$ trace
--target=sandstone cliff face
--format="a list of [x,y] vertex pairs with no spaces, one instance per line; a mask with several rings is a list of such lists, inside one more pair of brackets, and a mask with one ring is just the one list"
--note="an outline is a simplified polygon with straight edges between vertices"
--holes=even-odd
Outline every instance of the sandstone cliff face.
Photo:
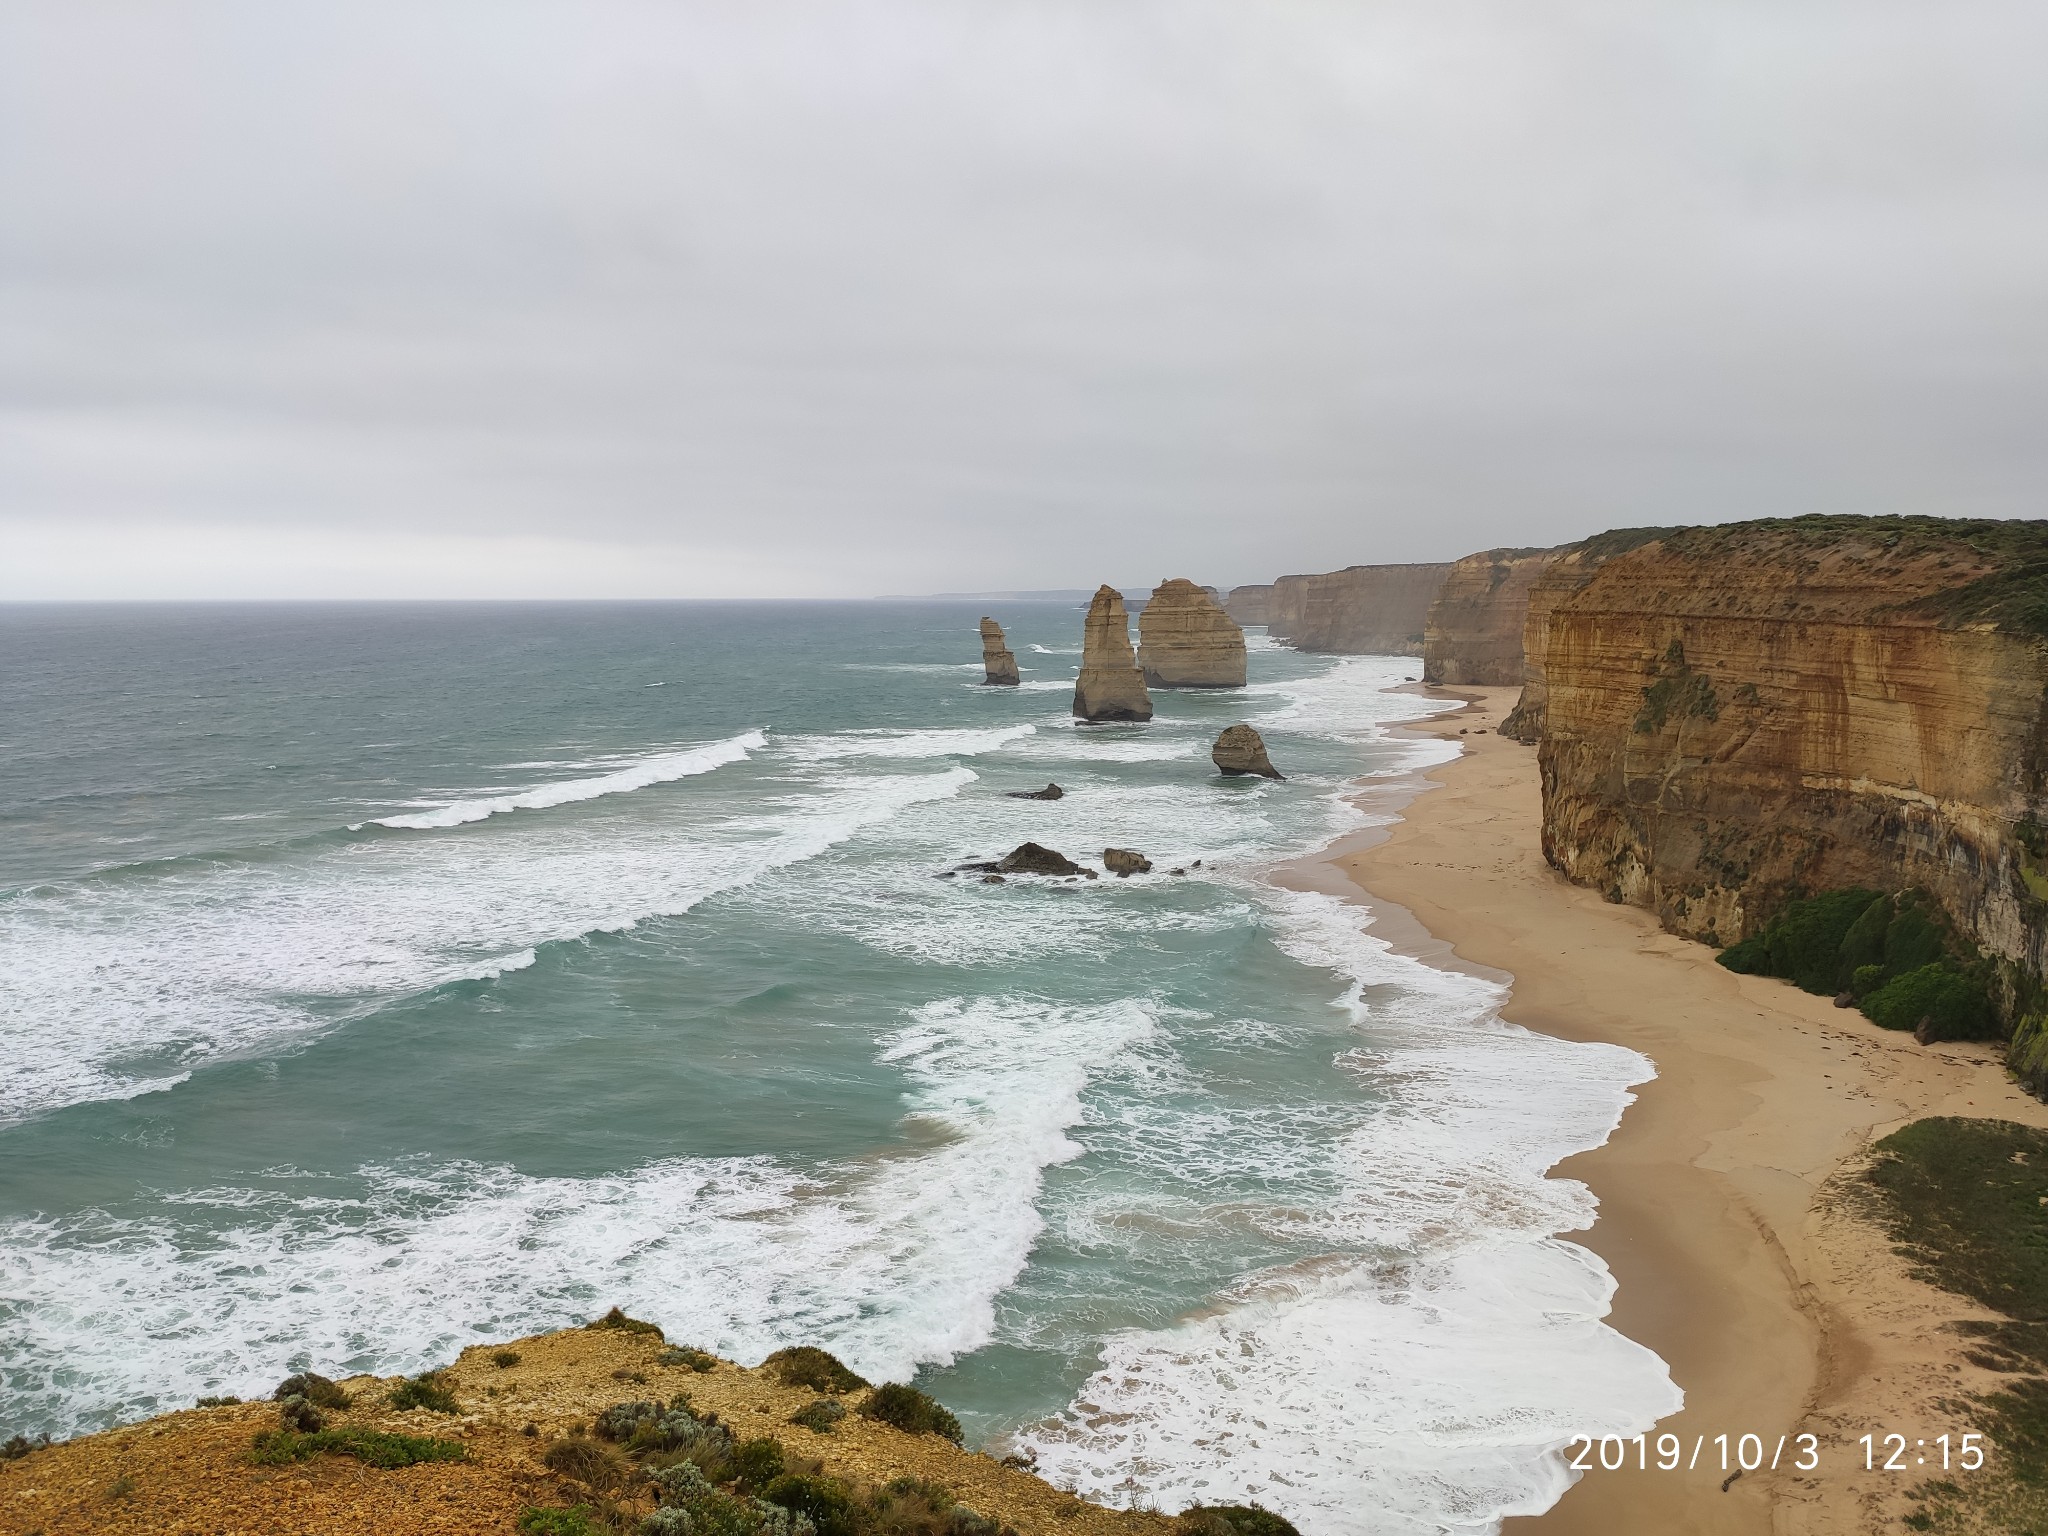
[[1267,608],[1268,633],[1302,650],[1344,654],[1420,654],[1429,607],[1451,567],[1446,563],[1373,566],[1353,566],[1331,574],[1282,576],[1273,584]]
[[1008,649],[1004,634],[998,622],[989,617],[983,617],[980,622],[986,686],[1018,686],[1020,681],[1015,655]]
[[1093,598],[1085,623],[1083,659],[1073,703],[1073,715],[1085,721],[1148,721],[1153,712],[1149,691],[1137,666],[1129,635],[1129,621],[1120,592],[1103,584]]
[[1226,728],[1212,746],[1211,758],[1219,772],[1226,776],[1258,776],[1276,780],[1285,778],[1272,764],[1262,737],[1256,729],[1247,724],[1239,723]]
[[1949,523],[1917,519],[1799,519],[1682,531],[1604,562],[1550,611],[1543,654],[1548,713],[1540,751],[1546,856],[1570,878],[1656,911],[1671,930],[1726,943],[1750,933],[1790,896],[1852,886],[1928,889],[1975,942],[2004,962],[2005,999],[2026,1043],[2048,965],[2048,875],[2044,773],[2048,765],[2048,583],[2037,574],[2048,559],[2048,524]]
[[1551,549],[1494,549],[1454,561],[1428,612],[1423,641],[1423,680],[1430,684],[1513,685],[1523,681],[1524,637],[1531,588],[1558,551]]
[[1153,688],[1242,687],[1246,681],[1246,649],[1242,630],[1225,613],[1210,591],[1184,579],[1171,579],[1155,587],[1139,618],[1140,645],[1137,660],[1146,685]]
[[1502,722],[1499,734],[1533,745],[1543,733],[1547,696],[1544,650],[1549,619],[1557,604],[1586,584],[1605,561],[1681,530],[1669,528],[1639,528],[1610,531],[1548,552],[1529,587],[1523,637],[1523,691],[1515,707]]
[[1270,584],[1239,586],[1231,589],[1224,603],[1226,613],[1241,626],[1264,626],[1268,621],[1268,604],[1273,589]]

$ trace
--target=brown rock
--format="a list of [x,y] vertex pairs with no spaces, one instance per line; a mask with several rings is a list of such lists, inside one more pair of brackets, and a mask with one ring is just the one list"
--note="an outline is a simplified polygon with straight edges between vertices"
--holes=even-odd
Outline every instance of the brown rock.
[[1440,685],[1518,685],[1524,681],[1524,638],[1531,588],[1559,551],[1551,549],[1494,549],[1455,561],[1430,607],[1424,633],[1423,682]]
[[1155,587],[1139,618],[1140,645],[1138,663],[1148,688],[1195,688],[1242,687],[1246,680],[1246,653],[1243,632],[1207,590],[1186,579],[1171,579]]
[[1225,612],[1238,624],[1248,626],[1264,626],[1268,621],[1268,606],[1273,588],[1270,584],[1239,586],[1231,589],[1224,601]]
[[1033,791],[1014,791],[1006,792],[1006,797],[1030,800],[1053,801],[1063,799],[1065,791],[1056,783],[1050,781],[1044,789]]
[[1544,727],[1547,694],[1544,656],[1549,618],[1559,603],[1585,585],[1606,561],[1674,530],[1666,528],[1613,530],[1551,552],[1528,591],[1523,636],[1523,688],[1516,706],[1502,722],[1500,734],[1533,746],[1540,738]]
[[1246,724],[1238,724],[1227,728],[1220,734],[1212,748],[1212,761],[1221,773],[1227,776],[1254,775],[1279,780],[1286,777],[1271,764],[1263,739],[1254,728]]
[[1105,584],[1098,589],[1087,613],[1083,658],[1073,703],[1073,715],[1085,721],[1149,721],[1153,715],[1152,702],[1130,644],[1128,619],[1121,594]]
[[1003,857],[996,865],[997,872],[1002,874],[1019,873],[1050,875],[1074,875],[1083,873],[1082,868],[1056,851],[1033,842],[1025,842]]
[[1007,648],[1005,637],[1000,625],[993,618],[983,617],[980,622],[985,672],[984,686],[1018,686],[1020,681],[1015,655]]
[[1105,848],[1102,854],[1102,861],[1108,871],[1120,878],[1151,872],[1153,866],[1145,856],[1133,850],[1114,848]]
[[1273,585],[1266,605],[1268,634],[1301,650],[1341,654],[1421,654],[1429,607],[1451,568],[1449,563],[1355,566],[1327,574],[1282,576]]

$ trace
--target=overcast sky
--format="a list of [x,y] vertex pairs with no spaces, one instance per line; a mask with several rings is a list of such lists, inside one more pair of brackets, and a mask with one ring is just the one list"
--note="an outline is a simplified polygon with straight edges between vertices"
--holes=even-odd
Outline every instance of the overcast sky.
[[1212,583],[1561,540],[1608,526],[1830,511],[2048,516],[2048,7],[2034,0],[701,0],[441,1],[0,0],[0,596],[817,596],[1086,584],[1181,574]]

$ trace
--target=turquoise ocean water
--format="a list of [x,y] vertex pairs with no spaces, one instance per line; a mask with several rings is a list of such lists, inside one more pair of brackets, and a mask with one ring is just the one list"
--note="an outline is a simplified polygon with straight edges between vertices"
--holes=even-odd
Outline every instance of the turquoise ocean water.
[[[749,1362],[785,1343],[821,1342],[873,1377],[913,1378],[959,1411],[975,1443],[1033,1448],[1047,1477],[1104,1500],[1160,1506],[1257,1497],[1311,1533],[1482,1531],[1563,1491],[1559,1445],[1573,1433],[1635,1433],[1677,1402],[1661,1362],[1600,1323],[1612,1284],[1597,1259],[1552,1235],[1586,1223],[1590,1197],[1544,1170],[1605,1137],[1648,1064],[1622,1049],[1557,1042],[1498,1023],[1499,989],[1389,953],[1353,906],[1269,883],[1268,869],[1366,824],[1346,788],[1410,775],[1446,749],[1388,734],[1427,704],[1392,692],[1411,659],[1304,657],[1254,636],[1247,690],[1160,694],[1151,725],[1078,728],[1068,714],[1082,615],[1068,604],[835,603],[0,607],[0,1433],[85,1430],[222,1392],[259,1393],[290,1369],[413,1371],[470,1344],[578,1322],[616,1302],[688,1341]],[[1091,860],[1112,843],[1197,871],[1082,884],[933,878],[1031,837]],[[1240,719],[1261,729],[1288,782],[1223,781],[1206,760],[1215,732]],[[978,688],[979,615],[999,617],[1026,672],[1020,690]],[[1055,804],[1006,797],[1052,778],[1069,792]]]

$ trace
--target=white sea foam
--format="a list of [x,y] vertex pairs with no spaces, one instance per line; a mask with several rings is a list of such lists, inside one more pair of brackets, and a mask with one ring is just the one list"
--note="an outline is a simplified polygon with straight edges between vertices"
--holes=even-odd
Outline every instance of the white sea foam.
[[455,801],[428,811],[379,819],[375,825],[406,829],[442,829],[520,810],[544,809],[631,791],[708,772],[746,758],[750,751],[767,745],[763,732],[751,731],[726,740],[684,750],[664,752],[641,757],[601,775],[540,785],[514,792]]
[[905,1112],[942,1134],[938,1146],[802,1175],[769,1159],[675,1159],[607,1178],[537,1178],[474,1164],[366,1169],[367,1190],[306,1178],[295,1189],[211,1189],[172,1197],[147,1221],[87,1213],[63,1223],[31,1218],[0,1227],[0,1293],[9,1298],[8,1386],[19,1410],[60,1431],[109,1412],[137,1413],[185,1403],[205,1392],[259,1393],[286,1368],[417,1370],[464,1344],[566,1324],[615,1299],[683,1336],[748,1361],[788,1342],[824,1342],[871,1376],[897,1379],[980,1346],[991,1335],[996,1297],[1018,1277],[1043,1222],[1036,1207],[1045,1170],[1079,1153],[1069,1135],[1088,1081],[1156,1032],[1154,1013],[1140,1002],[1069,1008],[1026,997],[957,997],[918,1007],[880,1041],[879,1056],[906,1076]]
[[1029,723],[1001,727],[915,730],[872,729],[842,732],[827,735],[791,737],[783,745],[783,752],[799,762],[820,762],[855,758],[920,759],[948,756],[973,756],[997,750],[1035,734],[1037,727]]
[[705,823],[628,817],[602,825],[552,827],[543,820],[513,836],[376,839],[281,862],[233,860],[26,891],[0,907],[0,1056],[10,1068],[0,1084],[0,1123],[80,1101],[133,1096],[203,1062],[263,1049],[399,996],[516,967],[539,944],[630,927],[646,918],[680,914],[711,895],[741,888],[770,870],[806,860],[913,805],[954,796],[976,775],[957,765],[935,773],[824,777],[783,798]]

